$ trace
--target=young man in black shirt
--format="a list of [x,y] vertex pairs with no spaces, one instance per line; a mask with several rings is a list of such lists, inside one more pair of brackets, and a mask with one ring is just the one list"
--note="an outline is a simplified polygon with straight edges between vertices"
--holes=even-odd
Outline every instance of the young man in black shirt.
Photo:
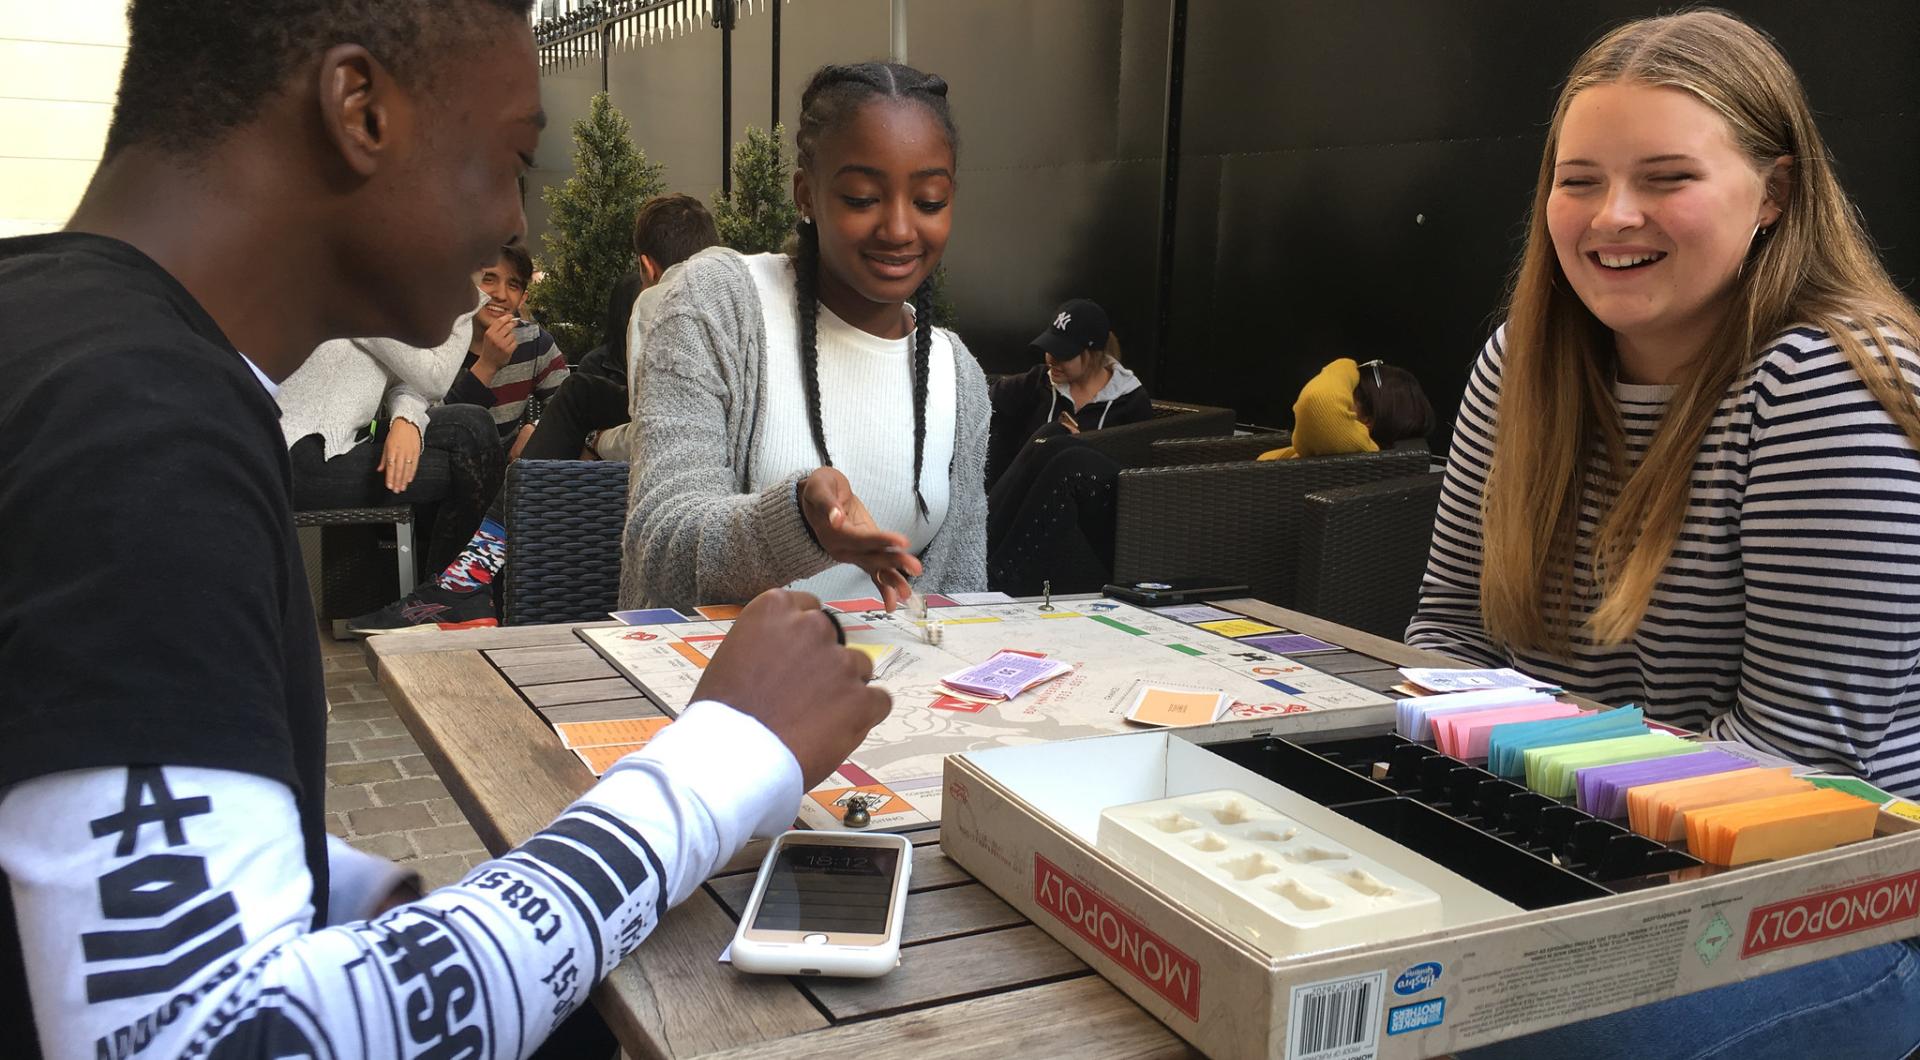
[[832,624],[804,594],[768,593],[749,607],[704,675],[695,703],[644,751],[627,757],[540,836],[453,886],[363,920],[383,894],[328,886],[332,852],[322,829],[325,704],[313,617],[291,525],[289,467],[271,392],[323,339],[369,335],[432,344],[471,303],[470,275],[523,227],[517,184],[543,126],[525,0],[132,0],[129,49],[104,160],[66,232],[0,241],[0,375],[0,527],[0,901],[0,1009],[8,1056],[202,1056],[525,1055],[716,865],[753,834],[789,824],[803,787],[825,776],[886,711],[863,655],[835,647]]

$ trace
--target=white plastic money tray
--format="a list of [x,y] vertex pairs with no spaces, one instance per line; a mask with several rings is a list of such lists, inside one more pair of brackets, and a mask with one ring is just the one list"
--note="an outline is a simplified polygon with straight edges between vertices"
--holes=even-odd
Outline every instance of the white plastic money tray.
[[1310,828],[1242,792],[1221,789],[1109,808],[1102,812],[1097,834],[1097,847],[1188,908],[1277,956],[1404,937],[1441,927],[1441,899],[1431,888],[1358,852],[1342,839]]

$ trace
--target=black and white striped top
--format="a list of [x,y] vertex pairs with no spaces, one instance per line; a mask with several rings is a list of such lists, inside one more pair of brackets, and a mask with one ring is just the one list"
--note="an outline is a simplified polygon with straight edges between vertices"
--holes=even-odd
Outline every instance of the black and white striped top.
[[[1609,704],[1641,704],[1649,716],[1860,776],[1898,794],[1920,795],[1920,456],[1824,331],[1795,327],[1762,349],[1716,411],[1696,460],[1685,526],[1637,634],[1626,644],[1604,648],[1576,638],[1571,658],[1508,653],[1485,634],[1479,606],[1482,494],[1492,455],[1504,332],[1491,338],[1473,369],[1459,414],[1419,607],[1407,631],[1408,643],[1486,665],[1512,665]],[[1672,386],[1614,385],[1631,461],[1640,460],[1663,414]],[[1593,607],[1590,550],[1600,508],[1591,495],[1583,503],[1576,552],[1576,621]],[[1920,361],[1903,354],[1910,376],[1920,376]]]

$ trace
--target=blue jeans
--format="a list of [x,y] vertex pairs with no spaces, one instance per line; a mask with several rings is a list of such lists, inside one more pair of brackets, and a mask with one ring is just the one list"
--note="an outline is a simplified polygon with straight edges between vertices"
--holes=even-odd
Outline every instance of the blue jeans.
[[1920,1047],[1920,938],[1888,944],[1502,1042],[1458,1054],[1460,1060],[1520,1060],[1524,1058],[1706,1060],[1808,1060],[1830,1057],[1852,1060],[1904,1060]]

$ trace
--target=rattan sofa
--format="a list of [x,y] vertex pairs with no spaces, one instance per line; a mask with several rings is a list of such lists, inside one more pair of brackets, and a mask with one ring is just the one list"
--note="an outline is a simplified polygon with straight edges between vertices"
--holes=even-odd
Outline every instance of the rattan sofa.
[[1443,474],[1433,472],[1308,493],[1304,499],[1299,554],[1299,610],[1395,640],[1401,639],[1417,604],[1428,557]]
[[1287,607],[1303,606],[1300,575],[1307,495],[1425,472],[1432,457],[1424,448],[1393,449],[1386,452],[1261,462],[1254,459],[1260,452],[1286,444],[1271,433],[1197,442],[1164,442],[1152,448],[1152,465],[1125,470],[1119,475],[1115,575],[1120,582],[1206,577],[1247,584],[1252,596]]

